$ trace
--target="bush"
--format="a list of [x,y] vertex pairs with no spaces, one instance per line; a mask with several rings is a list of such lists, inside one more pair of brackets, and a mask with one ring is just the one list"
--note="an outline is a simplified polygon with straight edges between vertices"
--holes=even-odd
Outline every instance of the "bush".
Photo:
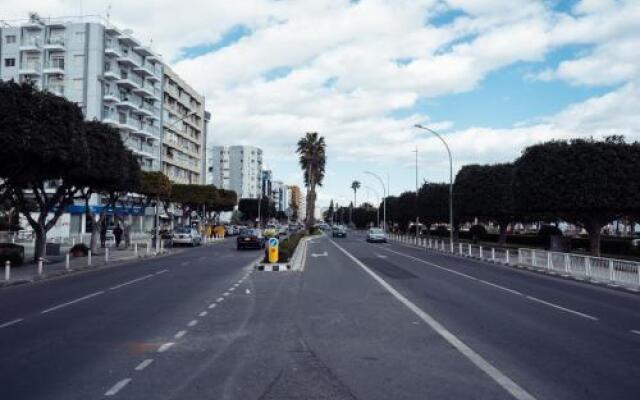
[[305,236],[301,233],[296,233],[289,236],[288,238],[284,239],[280,245],[279,252],[279,262],[285,262],[289,261],[295,251],[300,240],[300,239]]
[[89,248],[83,243],[79,243],[75,245],[69,250],[69,253],[73,255],[74,257],[87,256],[88,254]]
[[0,266],[3,267],[6,261],[10,261],[12,266],[22,265],[24,262],[24,247],[22,246],[10,243],[0,243]]

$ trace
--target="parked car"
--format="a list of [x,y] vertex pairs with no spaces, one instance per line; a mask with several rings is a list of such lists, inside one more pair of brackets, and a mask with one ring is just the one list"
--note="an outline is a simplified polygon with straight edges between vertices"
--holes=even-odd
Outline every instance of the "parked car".
[[346,238],[347,236],[346,228],[345,227],[340,225],[337,225],[332,228],[332,237],[335,237]]
[[370,228],[367,234],[366,241],[369,242],[379,242],[386,243],[387,241],[386,235],[384,231],[382,229],[378,228]]
[[197,229],[189,227],[179,227],[174,229],[172,240],[172,245],[181,245],[198,246],[202,244],[202,237]]
[[240,233],[237,237],[236,241],[238,250],[249,248],[260,249],[265,247],[265,238],[260,229],[246,228],[240,229]]

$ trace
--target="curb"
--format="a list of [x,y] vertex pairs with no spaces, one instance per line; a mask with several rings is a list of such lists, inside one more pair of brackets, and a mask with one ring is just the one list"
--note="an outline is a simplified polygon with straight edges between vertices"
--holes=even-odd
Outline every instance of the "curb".
[[303,272],[306,258],[307,242],[312,237],[305,237],[300,239],[299,243],[291,258],[289,263],[257,263],[255,266],[255,270],[259,271],[274,272],[287,272],[285,271],[299,272]]

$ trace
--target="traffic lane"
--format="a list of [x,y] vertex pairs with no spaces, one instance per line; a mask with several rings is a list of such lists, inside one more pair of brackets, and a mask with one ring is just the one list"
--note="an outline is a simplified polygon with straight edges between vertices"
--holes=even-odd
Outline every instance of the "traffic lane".
[[294,272],[253,272],[250,282],[242,286],[217,307],[212,313],[184,337],[185,341],[176,345],[152,368],[145,373],[138,375],[127,389],[122,392],[122,399],[156,398],[161,399],[254,399],[313,398],[352,399],[347,390],[322,365],[305,345],[296,325],[297,299],[301,274]]
[[[483,372],[477,368],[432,329],[376,282],[348,257],[342,253],[325,238],[317,238],[310,244],[300,299],[299,323],[306,342],[321,361],[336,377],[348,387],[355,398],[368,399],[411,399],[422,398],[455,399],[471,398],[486,399],[511,399],[509,395]],[[349,240],[335,239],[341,244]]]
[[634,329],[640,329],[640,297],[636,294],[571,280],[502,265],[485,262],[478,260],[452,256],[395,244],[390,244],[387,249],[422,259],[428,262],[455,270],[498,285],[513,289],[534,297],[543,299],[550,302],[561,304],[568,308],[579,310],[587,314],[596,315],[605,321],[608,325],[628,332]]
[[0,289],[0,326],[4,323],[35,314],[53,305],[59,304],[144,276],[165,269],[180,268],[183,263],[189,263],[202,257],[215,259],[228,253],[232,247],[226,243],[199,248],[190,249],[176,254],[158,258],[151,258],[128,262],[110,267],[84,271],[65,276],[45,280],[29,284],[21,285]]
[[637,397],[640,384],[628,378],[640,373],[640,367],[636,361],[640,355],[640,336],[614,329],[603,323],[572,314],[513,293],[397,255],[382,251],[383,247],[356,241],[344,242],[345,248],[384,277],[397,289],[439,320],[466,343],[487,358],[493,360],[498,368],[510,372],[512,379],[529,389],[538,399],[583,399],[587,395],[596,398],[631,399]]
[[196,312],[224,294],[231,282],[239,278],[249,261],[256,258],[255,253],[247,252],[233,256],[223,265],[212,265],[210,261],[194,258],[191,264],[167,272],[157,277],[115,290],[35,318],[27,319],[21,324],[0,331],[0,386],[8,398],[84,399],[97,396],[122,370],[128,370],[131,363],[138,363],[158,350],[178,329],[191,321]]

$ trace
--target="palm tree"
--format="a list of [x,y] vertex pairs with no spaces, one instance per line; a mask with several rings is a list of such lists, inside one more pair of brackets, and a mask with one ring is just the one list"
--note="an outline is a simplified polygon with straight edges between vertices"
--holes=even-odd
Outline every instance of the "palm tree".
[[360,181],[354,180],[351,185],[351,188],[354,192],[354,206],[357,207],[357,202],[356,198],[357,190],[360,189],[361,185]]
[[304,181],[307,188],[306,205],[306,219],[305,223],[307,228],[310,228],[314,221],[314,217],[316,194],[316,186],[322,186],[322,182],[325,173],[326,153],[326,145],[324,137],[319,136],[317,132],[307,132],[304,137],[299,140],[297,144],[297,151],[301,168],[304,172]]

